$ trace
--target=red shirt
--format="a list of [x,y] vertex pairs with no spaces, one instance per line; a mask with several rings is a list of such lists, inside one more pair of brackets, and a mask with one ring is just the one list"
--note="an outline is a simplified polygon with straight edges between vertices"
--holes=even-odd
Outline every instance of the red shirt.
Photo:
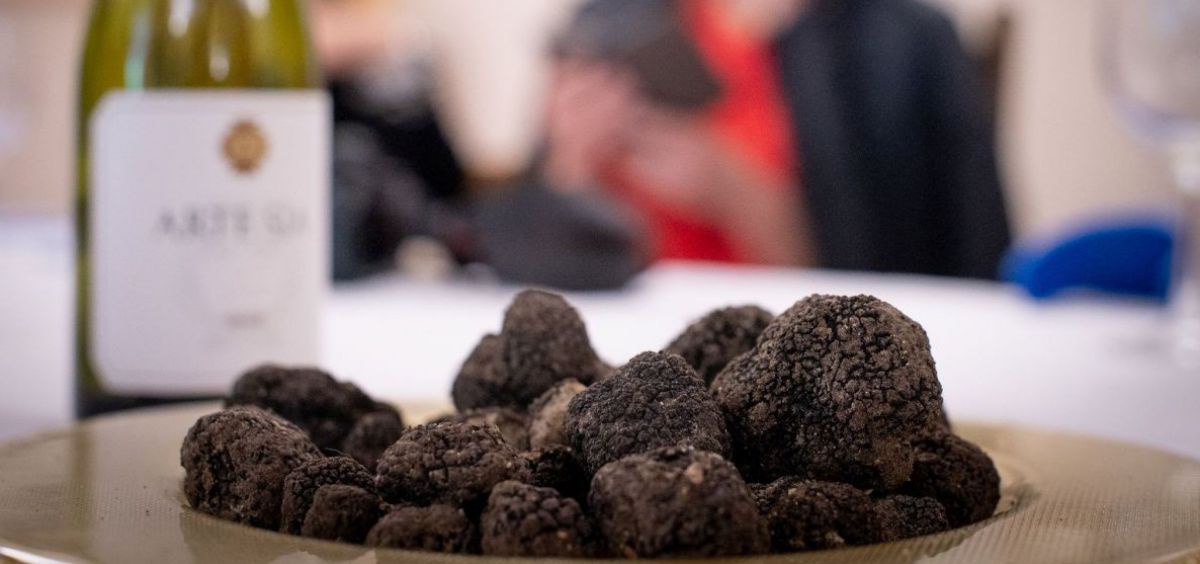
[[[705,110],[702,118],[714,137],[744,163],[778,181],[758,189],[779,189],[771,186],[793,187],[795,183],[796,165],[790,117],[778,78],[776,62],[769,43],[750,37],[726,23],[712,1],[680,2],[681,18],[701,54],[722,85],[722,98]],[[641,213],[650,231],[655,257],[662,259],[684,259],[735,262],[748,262],[751,258],[735,246],[735,239],[719,227],[658,200],[646,189],[639,189],[635,180],[614,173],[609,178],[611,188]]]

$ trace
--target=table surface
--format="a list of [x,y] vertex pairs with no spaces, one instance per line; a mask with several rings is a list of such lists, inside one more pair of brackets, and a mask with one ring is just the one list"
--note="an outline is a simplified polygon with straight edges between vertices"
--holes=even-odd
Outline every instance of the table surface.
[[[1139,301],[1083,296],[1047,303],[1033,303],[1014,288],[998,284],[927,277],[669,263],[651,269],[624,291],[568,295],[586,319],[595,348],[605,359],[618,363],[641,351],[660,348],[691,320],[714,307],[755,302],[778,312],[809,293],[869,293],[891,302],[923,325],[930,336],[948,411],[955,418],[1043,427],[1128,440],[1200,458],[1200,371],[1175,363],[1164,347],[1165,313],[1159,306]],[[483,333],[498,329],[504,306],[519,288],[480,281],[440,281],[406,278],[397,275],[337,286],[327,303],[324,320],[323,364],[340,378],[353,380],[373,395],[399,401],[445,398],[460,362]],[[69,229],[64,221],[0,216],[0,440],[70,423],[72,302],[73,288]]]

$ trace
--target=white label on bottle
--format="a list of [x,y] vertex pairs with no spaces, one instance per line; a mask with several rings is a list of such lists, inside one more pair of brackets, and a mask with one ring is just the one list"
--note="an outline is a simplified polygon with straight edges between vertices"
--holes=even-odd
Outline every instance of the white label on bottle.
[[105,97],[92,117],[90,144],[91,359],[106,392],[126,394],[169,395],[224,393],[237,374],[259,363],[310,364],[319,362],[319,309],[328,284],[329,102],[323,91],[187,91],[115,92]]

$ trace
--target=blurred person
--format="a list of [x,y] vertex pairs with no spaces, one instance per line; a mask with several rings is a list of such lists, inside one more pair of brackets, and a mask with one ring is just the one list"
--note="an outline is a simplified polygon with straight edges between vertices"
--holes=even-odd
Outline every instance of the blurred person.
[[992,128],[975,87],[972,67],[948,19],[931,7],[908,0],[591,0],[583,7],[560,43],[548,104],[545,150],[524,191],[574,197],[601,195],[628,209],[644,224],[646,249],[650,257],[784,264],[993,278],[1010,234],[996,166]]
[[419,22],[405,19],[408,4],[391,0],[318,0],[312,4],[315,45],[329,83],[334,112],[333,273],[336,280],[360,278],[404,266],[396,255],[405,240],[422,239],[429,243],[415,253],[425,264],[410,265],[425,272],[441,274],[447,266],[487,262],[502,278],[565,288],[613,287],[624,283],[646,264],[636,249],[636,230],[625,216],[592,199],[541,194],[531,198],[523,190],[488,189],[496,181],[476,181],[469,191],[467,176],[443,132],[431,94],[434,78],[433,60]]
[[455,211],[464,195],[464,172],[447,141],[432,103],[432,73],[430,57],[420,26],[405,17],[404,5],[393,0],[318,0],[312,4],[315,47],[328,81],[334,116],[333,266],[335,279],[351,279],[394,268],[397,248],[407,236],[447,237],[461,221]]
[[[812,264],[814,260],[799,218],[803,203],[794,189],[794,160],[782,95],[767,65],[767,45],[750,35],[749,22],[716,21],[734,13],[711,2],[626,2],[611,0],[588,3],[558,46],[558,62],[548,107],[547,152],[542,175],[553,188],[568,191],[601,188],[635,208],[649,228],[651,251],[655,257],[781,264]],[[756,11],[778,16],[781,2]]]

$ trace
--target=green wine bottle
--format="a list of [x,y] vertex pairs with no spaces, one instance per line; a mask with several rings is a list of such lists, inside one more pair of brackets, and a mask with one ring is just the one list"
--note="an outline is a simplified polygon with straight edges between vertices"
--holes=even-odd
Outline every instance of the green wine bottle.
[[114,410],[220,395],[243,369],[264,362],[297,364],[318,362],[320,302],[327,287],[330,109],[310,43],[303,0],[95,0],[82,59],[78,122],[76,409],[80,418]]

